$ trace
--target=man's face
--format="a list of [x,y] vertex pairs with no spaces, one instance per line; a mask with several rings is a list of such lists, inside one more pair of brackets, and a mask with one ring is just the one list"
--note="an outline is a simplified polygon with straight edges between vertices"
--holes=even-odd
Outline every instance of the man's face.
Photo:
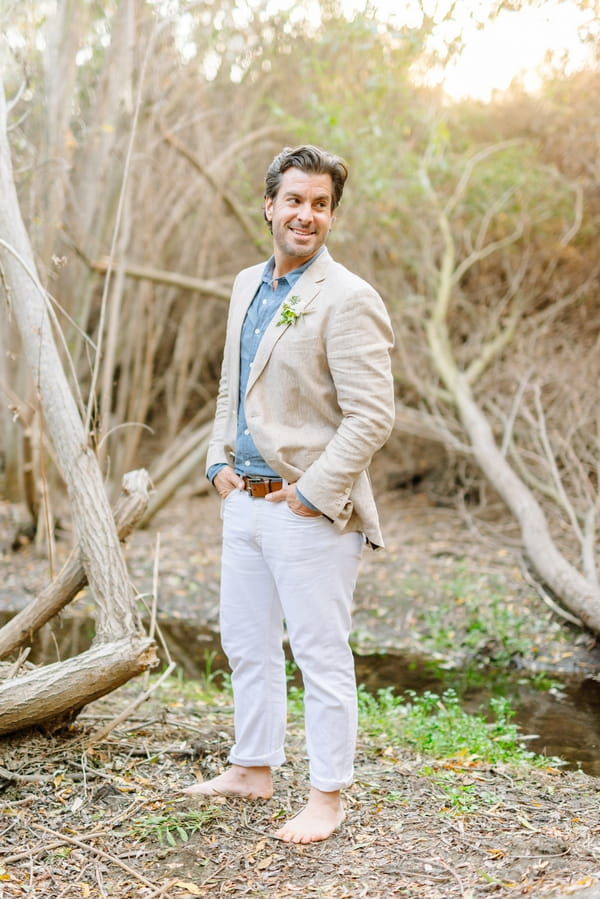
[[265,198],[265,214],[272,226],[277,274],[283,275],[312,258],[325,243],[333,220],[332,204],[333,188],[331,175],[308,173],[296,168],[290,168],[283,173],[278,193],[275,198]]

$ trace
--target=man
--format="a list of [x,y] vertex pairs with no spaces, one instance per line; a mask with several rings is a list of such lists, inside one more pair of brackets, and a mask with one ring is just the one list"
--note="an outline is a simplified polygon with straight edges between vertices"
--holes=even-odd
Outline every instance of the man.
[[286,675],[282,643],[284,619],[294,659],[302,673],[305,693],[305,722],[311,786],[306,806],[275,835],[286,842],[305,843],[326,839],[345,818],[341,790],[352,781],[357,721],[356,689],[353,658],[349,644],[351,603],[363,544],[383,545],[367,471],[372,457],[389,436],[395,414],[390,357],[393,335],[385,306],[373,288],[331,258],[325,245],[348,173],[343,160],[311,145],[281,151],[267,171],[263,213],[273,235],[273,258],[239,273],[233,288],[214,428],[207,456],[207,474],[222,498],[223,532],[221,596],[221,639],[231,667],[235,707],[235,741],[225,773],[186,790],[193,794],[271,798],[273,791],[271,769],[283,763],[286,720]]

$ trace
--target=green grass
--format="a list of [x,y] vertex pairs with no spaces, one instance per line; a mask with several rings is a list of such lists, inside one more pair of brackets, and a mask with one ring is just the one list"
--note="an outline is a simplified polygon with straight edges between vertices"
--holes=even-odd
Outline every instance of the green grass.
[[141,841],[155,839],[162,845],[174,846],[178,843],[186,843],[192,834],[200,830],[206,825],[218,818],[221,813],[215,806],[207,805],[197,810],[188,810],[178,811],[174,809],[168,810],[160,814],[150,814],[138,817],[132,821],[130,828],[131,835]]
[[460,775],[453,771],[440,771],[425,768],[421,773],[430,777],[440,791],[440,805],[439,810],[442,814],[467,815],[502,804],[504,800],[501,796],[476,783],[466,783],[460,781]]
[[388,688],[378,691],[375,696],[359,689],[359,717],[361,733],[381,741],[409,749],[436,759],[461,757],[489,764],[500,763],[547,765],[548,759],[537,755],[526,748],[518,728],[511,720],[513,713],[509,701],[503,698],[491,698],[487,712],[472,714],[464,710],[455,691],[449,688],[440,695],[427,691],[420,695],[410,691],[401,698]]
[[[362,736],[392,745],[408,748],[425,755],[441,759],[462,755],[490,764],[501,762],[547,764],[547,759],[528,750],[516,724],[510,720],[515,716],[507,697],[490,697],[487,709],[475,714],[465,712],[457,692],[451,687],[439,694],[429,691],[419,694],[410,690],[399,696],[392,687],[381,688],[374,694],[369,692],[361,685],[358,690],[359,726]],[[300,721],[303,714],[303,690],[293,681],[297,670],[294,663],[288,663],[288,707],[291,719]]]
[[478,667],[505,668],[517,657],[534,657],[540,652],[540,644],[548,640],[548,630],[558,632],[559,624],[552,624],[540,617],[537,603],[530,604],[521,597],[512,594],[505,583],[493,576],[469,570],[466,563],[458,563],[448,579],[434,583],[437,599],[435,606],[420,615],[420,641],[424,650],[432,655],[452,660],[458,651],[463,661],[466,656],[468,667],[474,672]]
[[[470,714],[462,708],[457,694],[451,688],[439,695],[429,691],[419,695],[409,691],[401,698],[389,689],[381,690],[374,696],[361,689],[359,693],[359,711],[360,733],[367,750],[377,748],[390,756],[390,750],[404,749],[416,755],[420,776],[426,778],[435,788],[433,801],[437,803],[437,812],[442,815],[465,816],[482,813],[503,803],[504,799],[491,788],[482,770],[495,765],[519,766],[526,776],[528,768],[555,768],[563,763],[559,760],[537,755],[527,748],[517,726],[511,720],[513,713],[507,699],[490,699],[487,713]],[[411,796],[400,791],[391,791],[382,797],[387,804],[410,805]]]

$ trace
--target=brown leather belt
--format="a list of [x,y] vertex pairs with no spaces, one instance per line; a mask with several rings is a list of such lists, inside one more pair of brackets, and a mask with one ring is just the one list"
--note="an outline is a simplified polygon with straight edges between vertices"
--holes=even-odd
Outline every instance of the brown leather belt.
[[282,489],[283,485],[283,480],[248,476],[243,477],[245,489],[252,498],[263,498],[268,494]]

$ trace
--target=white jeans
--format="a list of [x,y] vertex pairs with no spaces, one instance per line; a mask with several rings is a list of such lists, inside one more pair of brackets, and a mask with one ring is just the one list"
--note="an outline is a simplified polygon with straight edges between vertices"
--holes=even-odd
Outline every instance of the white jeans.
[[320,517],[303,518],[293,513],[284,502],[274,504],[235,489],[223,503],[223,540],[221,594],[221,640],[231,668],[235,707],[235,744],[229,756],[232,763],[245,766],[277,766],[285,762],[286,684],[284,651],[282,646],[284,619],[294,659],[302,674],[305,694],[305,723],[311,785],[323,791],[335,791],[352,782],[357,722],[356,686],[353,656],[348,642],[351,626],[351,604],[364,540],[359,533],[340,534],[327,519]]

